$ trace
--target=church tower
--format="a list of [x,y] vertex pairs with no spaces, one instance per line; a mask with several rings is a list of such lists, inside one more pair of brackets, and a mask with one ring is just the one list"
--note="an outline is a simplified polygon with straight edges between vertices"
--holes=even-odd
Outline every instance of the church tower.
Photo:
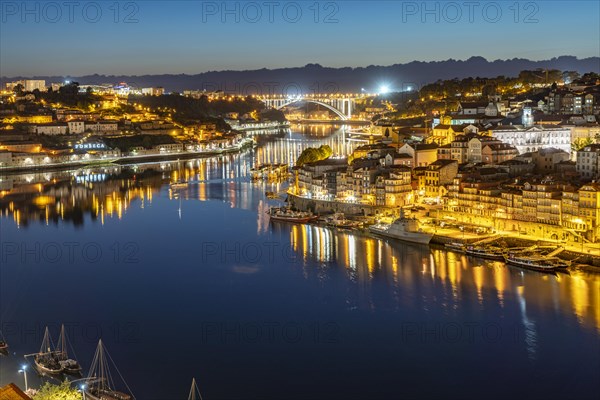
[[526,127],[530,127],[534,125],[534,122],[532,113],[532,109],[529,107],[524,107],[523,109],[522,120],[522,124]]

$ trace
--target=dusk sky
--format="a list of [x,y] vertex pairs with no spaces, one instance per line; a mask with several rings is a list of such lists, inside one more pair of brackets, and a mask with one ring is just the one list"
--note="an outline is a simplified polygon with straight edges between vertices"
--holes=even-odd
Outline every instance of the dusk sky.
[[[471,10],[463,3],[426,2],[432,13],[426,14],[422,2],[383,1],[365,2],[343,0],[335,2],[278,1],[270,8],[267,2],[206,2],[196,1],[78,2],[72,11],[62,3],[28,2],[26,11],[21,1],[2,1],[0,33],[0,76],[119,74],[199,73],[211,70],[291,67],[314,63],[332,67],[350,66],[385,65],[421,60],[466,59],[477,54],[491,60],[517,57],[538,60],[564,55],[581,57],[600,56],[600,1],[550,1],[520,2],[518,14],[513,1],[475,2]],[[223,12],[223,3],[231,13]],[[124,22],[131,13],[129,24]],[[114,4],[119,6],[118,16]]]

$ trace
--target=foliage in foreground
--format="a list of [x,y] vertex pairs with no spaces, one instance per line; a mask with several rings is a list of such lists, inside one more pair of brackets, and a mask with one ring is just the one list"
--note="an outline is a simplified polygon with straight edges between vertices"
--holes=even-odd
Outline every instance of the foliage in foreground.
[[55,385],[47,382],[40,388],[34,396],[32,400],[82,400],[82,395],[76,389],[71,387],[69,382],[65,381],[59,385]]

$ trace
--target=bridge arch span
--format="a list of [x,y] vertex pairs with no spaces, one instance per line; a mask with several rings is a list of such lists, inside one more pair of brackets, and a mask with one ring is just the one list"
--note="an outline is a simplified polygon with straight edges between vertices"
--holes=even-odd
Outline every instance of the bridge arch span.
[[341,120],[348,120],[349,118],[339,110],[332,106],[324,102],[317,100],[301,98],[297,99],[293,99],[275,108],[278,110],[285,107],[296,103],[305,102],[317,104],[323,106],[333,112],[338,116],[339,116]]

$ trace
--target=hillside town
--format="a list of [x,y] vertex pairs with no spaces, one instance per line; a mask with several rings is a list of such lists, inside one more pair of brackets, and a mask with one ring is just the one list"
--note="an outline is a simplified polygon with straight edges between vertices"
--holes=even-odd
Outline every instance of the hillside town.
[[[371,118],[371,126],[361,140],[365,142],[350,154],[340,154],[315,162],[309,162],[294,168],[295,182],[289,190],[292,195],[312,200],[320,210],[338,209],[368,215],[396,217],[402,207],[423,206],[435,211],[437,219],[471,230],[485,228],[579,243],[600,241],[600,80],[594,73],[557,83],[531,84],[505,95],[496,90],[464,96],[452,106],[428,111],[423,118],[394,118],[401,107],[380,94],[355,104],[356,118]],[[143,160],[214,154],[238,150],[253,141],[246,136],[245,130],[277,128],[287,123],[280,112],[256,98],[195,91],[167,95],[161,87],[136,89],[124,83],[116,85],[81,85],[69,82],[48,85],[43,80],[25,80],[7,83],[1,97],[0,118],[0,169],[28,169],[111,162],[124,159]],[[221,112],[202,114],[187,112],[190,103],[197,109],[207,104]],[[423,88],[418,96],[432,89]],[[317,118],[330,117],[322,112]],[[470,101],[475,94],[479,101]]]
[[[161,106],[169,100],[161,87],[133,89],[124,83],[116,85],[81,85],[69,82],[48,85],[42,80],[23,80],[8,83],[0,95],[0,169],[32,169],[115,161],[123,159],[158,158],[169,158],[187,155],[191,156],[236,151],[253,142],[244,132],[256,129],[273,129],[281,126],[279,121],[272,121],[256,112],[236,112],[236,104],[218,94],[209,93],[205,96],[220,112],[216,118],[209,115],[189,115],[174,107]],[[257,106],[239,98],[238,103],[249,109]],[[152,101],[156,99],[163,102],[155,106]],[[192,97],[176,96],[191,101]]]
[[296,181],[290,192],[300,198],[310,199],[309,206],[314,211],[340,211],[385,217],[398,216],[400,208],[422,205],[435,212],[437,220],[464,229],[484,229],[494,232],[506,232],[573,243],[599,243],[600,234],[600,81],[587,83],[577,82],[559,87],[554,86],[546,97],[537,101],[527,100],[517,101],[505,100],[498,94],[479,102],[460,102],[456,111],[435,116],[428,127],[405,127],[394,123],[384,124],[366,145],[359,146],[350,157],[332,157],[295,168]]

